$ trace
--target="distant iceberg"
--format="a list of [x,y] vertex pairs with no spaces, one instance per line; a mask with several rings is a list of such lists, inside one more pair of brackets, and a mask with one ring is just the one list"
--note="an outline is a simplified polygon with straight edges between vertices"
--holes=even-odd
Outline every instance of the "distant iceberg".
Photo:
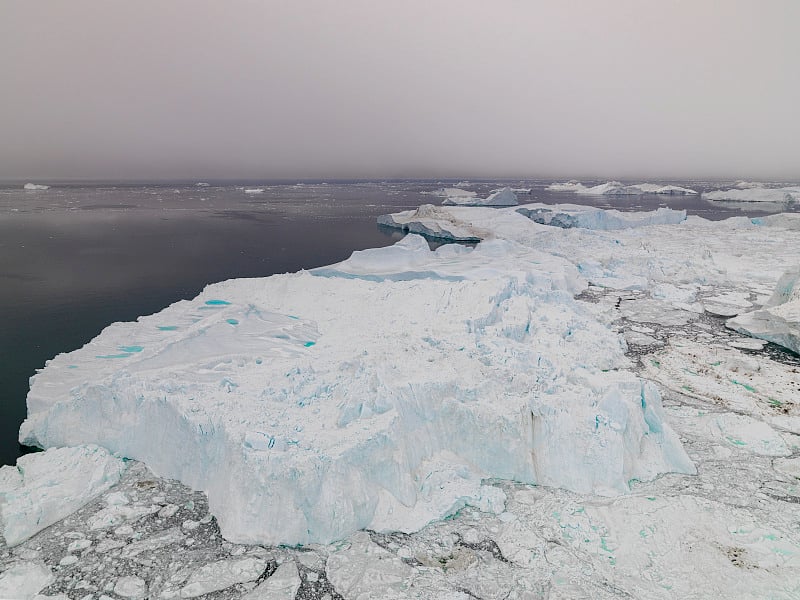
[[457,197],[474,197],[478,195],[475,191],[465,190],[458,187],[444,187],[431,191],[424,191],[420,194],[442,197],[444,198]]
[[519,203],[515,192],[509,187],[505,187],[491,194],[486,199],[477,198],[473,192],[471,196],[464,196],[448,195],[442,203],[442,205],[473,206],[499,207],[510,206],[515,206]]
[[770,188],[753,186],[742,189],[719,190],[703,193],[703,198],[715,201],[740,202],[766,202],[790,204],[800,202],[800,186],[793,186],[777,188]]
[[586,187],[580,182],[574,180],[564,183],[554,183],[545,188],[550,191],[571,192],[583,195],[633,195],[652,194],[675,195],[693,195],[699,193],[695,190],[681,186],[644,183],[628,185],[617,181],[611,181],[590,187]]
[[245,194],[261,194],[265,192],[264,188],[246,188],[243,190]]
[[195,185],[195,186],[200,187],[209,187],[210,185],[209,183],[205,182],[197,182]]
[[33,191],[45,190],[50,189],[50,186],[46,185],[31,183],[26,183],[23,187],[24,190]]

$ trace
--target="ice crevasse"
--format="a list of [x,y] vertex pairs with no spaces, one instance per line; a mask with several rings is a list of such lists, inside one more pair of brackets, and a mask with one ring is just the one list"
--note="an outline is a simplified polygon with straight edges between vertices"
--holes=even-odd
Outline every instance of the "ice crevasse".
[[486,483],[486,478],[503,478],[605,495],[627,492],[631,480],[652,478],[663,472],[694,473],[694,467],[664,418],[658,388],[629,372],[624,343],[593,305],[573,299],[587,284],[574,265],[565,260],[504,239],[486,240],[473,249],[449,244],[431,252],[423,238],[410,234],[394,246],[354,253],[349,260],[314,271],[224,282],[208,286],[201,295],[130,323],[114,323],[83,348],[55,357],[33,379],[20,440],[44,447],[97,444],[118,455],[144,461],[156,474],[177,479],[208,494],[209,505],[227,540],[289,545],[334,541],[360,529],[414,531],[467,505],[494,512],[503,510],[503,491]]

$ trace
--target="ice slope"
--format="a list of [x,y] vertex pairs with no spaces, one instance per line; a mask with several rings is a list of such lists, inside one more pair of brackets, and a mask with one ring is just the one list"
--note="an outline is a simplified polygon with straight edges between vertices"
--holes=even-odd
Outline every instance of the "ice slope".
[[741,314],[727,322],[727,326],[737,331],[783,346],[800,355],[800,266],[796,266],[785,273],[779,280],[774,294],[761,309]]
[[667,224],[676,224],[686,220],[686,211],[678,211],[662,207],[653,212],[624,212],[613,210],[605,210],[587,206],[564,204],[560,205],[530,204],[517,209],[517,212],[538,223],[564,228],[578,227],[596,230],[611,230],[624,229],[646,225]]
[[[505,494],[483,483],[486,476],[530,482],[604,495],[626,493],[631,480],[647,480],[667,471],[694,473],[694,468],[663,416],[658,389],[628,371],[623,342],[592,305],[574,300],[586,281],[569,261],[502,239],[470,249],[430,251],[421,239],[413,237],[391,248],[363,252],[327,269],[251,280],[232,280],[208,287],[197,299],[174,304],[158,314],[110,326],[84,348],[55,358],[33,378],[21,440],[47,447],[95,442],[121,455],[145,461],[157,474],[177,479],[208,494],[210,507],[227,539],[242,542],[301,544],[338,540],[359,529],[412,531],[470,505],[492,513],[503,510]],[[514,214],[530,227],[543,227]]]
[[757,202],[790,203],[800,202],[800,186],[790,186],[779,188],[770,188],[764,187],[759,184],[753,184],[744,188],[724,190],[718,190],[702,193],[703,198],[716,201],[741,202]]
[[506,187],[492,193],[486,198],[477,198],[474,192],[467,196],[457,195],[448,195],[442,203],[444,205],[471,206],[515,206],[519,203],[516,194],[510,187]]
[[45,452],[26,455],[19,458],[16,467],[4,466],[0,468],[0,533],[8,546],[14,546],[75,511],[115,484],[119,479],[125,468],[123,461],[112,456],[105,449],[92,445],[71,448],[51,448]]

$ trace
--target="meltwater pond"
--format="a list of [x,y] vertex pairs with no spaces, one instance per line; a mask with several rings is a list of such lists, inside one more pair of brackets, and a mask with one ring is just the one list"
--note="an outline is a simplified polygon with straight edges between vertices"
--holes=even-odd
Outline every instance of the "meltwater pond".
[[[13,464],[22,449],[16,443],[18,427],[26,415],[25,399],[31,375],[58,353],[74,350],[94,338],[106,325],[153,313],[178,300],[195,297],[206,284],[231,278],[259,277],[329,264],[347,258],[353,250],[390,245],[403,234],[376,226],[377,215],[413,208],[425,203],[441,204],[442,198],[429,193],[443,187],[465,187],[482,197],[505,184],[518,190],[520,204],[530,202],[587,204],[623,210],[651,210],[665,205],[710,219],[784,211],[787,207],[713,203],[694,196],[585,196],[545,190],[550,181],[514,181],[435,181],[239,184],[210,185],[104,186],[53,185],[49,190],[26,191],[19,186],[0,188],[0,452],[0,464]],[[690,186],[701,191],[725,186],[717,182],[692,182]],[[140,351],[131,345],[108,355],[108,360]],[[167,323],[159,328],[168,332],[176,326]]]

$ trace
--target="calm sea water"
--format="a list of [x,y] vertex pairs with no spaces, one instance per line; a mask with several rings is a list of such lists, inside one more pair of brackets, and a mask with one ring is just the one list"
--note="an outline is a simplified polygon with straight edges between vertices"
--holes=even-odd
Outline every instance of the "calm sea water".
[[[194,297],[205,285],[230,278],[257,277],[315,267],[346,259],[353,250],[389,245],[402,237],[399,233],[376,226],[377,215],[440,202],[439,198],[421,193],[457,182],[406,181],[373,183],[215,185],[101,186],[57,186],[42,192],[25,192],[19,186],[0,188],[0,464],[12,464],[24,450],[16,443],[18,429],[26,413],[25,399],[31,375],[55,355],[81,347],[112,322],[129,320],[157,311],[175,301]],[[482,195],[501,185],[533,189],[530,195],[520,195],[520,202],[585,203],[624,210],[649,210],[665,205],[713,219],[742,214],[761,215],[782,210],[780,206],[723,206],[695,198],[646,196],[593,198],[545,191],[546,181],[491,182],[476,183],[470,188]],[[720,185],[692,182],[702,189],[714,189]],[[245,188],[263,188],[260,194],[246,193]]]

